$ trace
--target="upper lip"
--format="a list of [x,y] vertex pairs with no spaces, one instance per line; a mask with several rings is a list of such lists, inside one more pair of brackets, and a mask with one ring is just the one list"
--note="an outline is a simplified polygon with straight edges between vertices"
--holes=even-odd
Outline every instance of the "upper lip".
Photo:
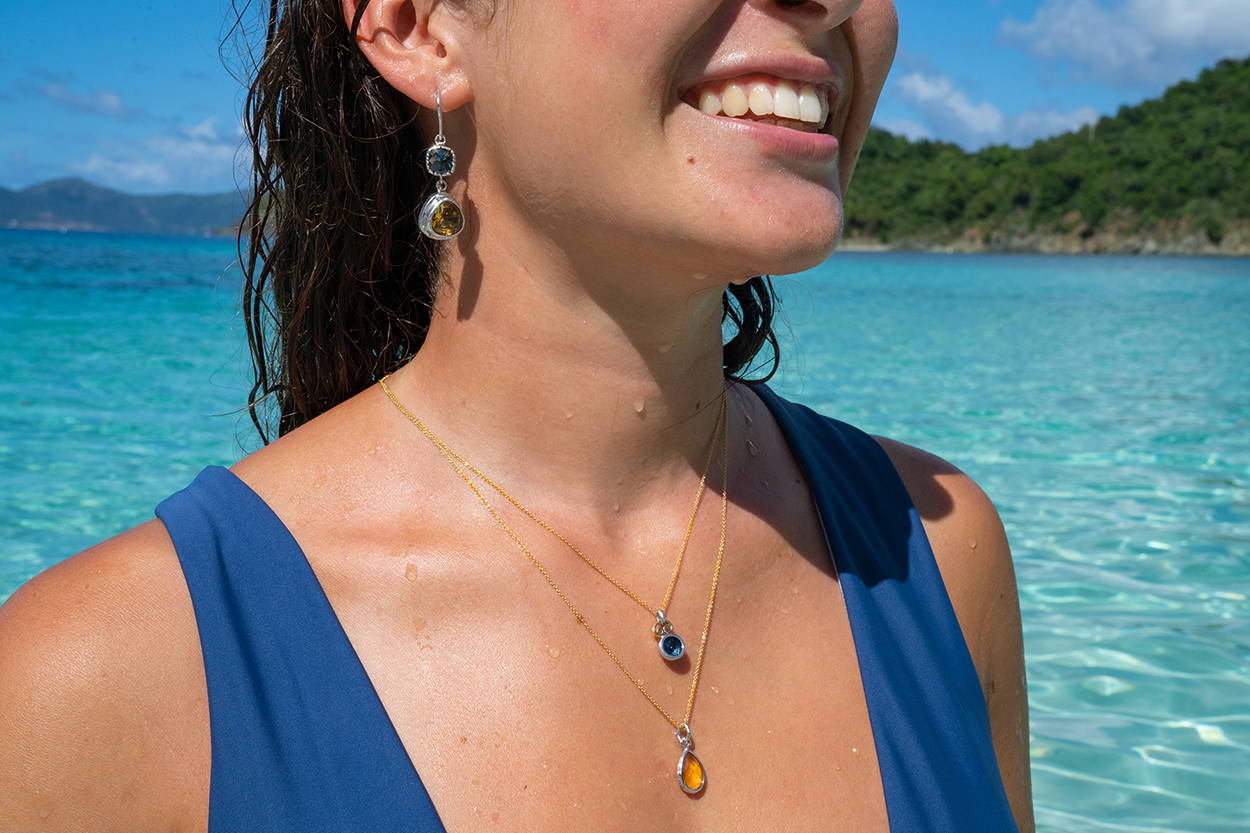
[[829,62],[814,56],[780,53],[769,55],[746,56],[730,59],[708,70],[704,75],[683,85],[680,90],[680,97],[684,98],[691,89],[706,82],[731,78],[752,73],[760,73],[837,88],[840,83],[840,78]]

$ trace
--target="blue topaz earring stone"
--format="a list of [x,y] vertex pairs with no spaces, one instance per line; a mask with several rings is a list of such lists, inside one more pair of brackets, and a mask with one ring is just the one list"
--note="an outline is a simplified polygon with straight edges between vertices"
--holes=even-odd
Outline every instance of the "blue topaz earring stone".
[[459,204],[447,192],[445,177],[455,170],[455,153],[447,144],[443,131],[441,103],[441,91],[436,89],[436,105],[438,117],[438,129],[433,145],[426,149],[424,156],[424,165],[427,172],[438,178],[435,192],[423,204],[418,217],[418,224],[421,232],[432,239],[447,240],[459,234],[464,225],[464,214]]
[[674,632],[673,625],[667,618],[662,608],[656,612],[657,621],[653,628],[653,633],[658,639],[658,650],[662,657],[670,662],[681,658],[685,652],[684,639]]

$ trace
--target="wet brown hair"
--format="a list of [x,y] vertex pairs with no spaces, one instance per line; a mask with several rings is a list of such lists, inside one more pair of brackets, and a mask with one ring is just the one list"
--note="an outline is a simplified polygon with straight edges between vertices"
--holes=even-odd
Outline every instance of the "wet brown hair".
[[[270,0],[264,15],[263,51],[240,80],[247,86],[242,124],[251,152],[251,192],[236,239],[244,276],[242,304],[254,375],[247,409],[263,443],[269,443],[273,420],[280,437],[399,368],[421,348],[429,323],[440,266],[440,243],[419,233],[416,214],[435,181],[420,164],[421,151],[433,142],[417,128],[412,102],[391,87],[357,48],[355,33],[368,0],[359,3],[350,30],[342,16],[340,0]],[[772,323],[777,301],[769,276],[757,276],[742,284],[730,284],[724,295],[722,321],[731,321],[738,332],[723,346],[725,377],[752,385],[769,380],[776,371],[780,354]],[[773,362],[768,375],[752,380],[739,375],[767,343],[772,346]],[[235,6],[233,33],[246,31],[247,0]]]

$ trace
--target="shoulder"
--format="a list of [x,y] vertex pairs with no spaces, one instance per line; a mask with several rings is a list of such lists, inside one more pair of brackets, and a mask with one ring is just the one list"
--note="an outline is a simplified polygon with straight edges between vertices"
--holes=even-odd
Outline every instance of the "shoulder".
[[78,830],[83,829],[168,829],[187,803],[185,773],[195,757],[186,755],[185,740],[203,732],[207,711],[198,638],[190,598],[171,542],[160,521],[151,520],[57,563],[23,584],[0,608],[0,747],[8,751],[0,757],[0,829]]
[[1001,601],[1015,602],[1016,586],[1008,541],[998,511],[989,497],[971,477],[940,456],[887,437],[871,435],[886,453],[900,476],[919,514],[984,687],[990,688],[993,671],[992,641],[1000,630],[995,619],[1003,615]]
[[883,449],[898,472],[918,512],[976,668],[986,703],[995,750],[1005,787],[1022,833],[1034,830],[1028,755],[1029,742],[1027,696],[1020,609],[1013,563],[1009,543],[999,513],[990,498],[973,479],[940,456],[889,438],[870,434]]

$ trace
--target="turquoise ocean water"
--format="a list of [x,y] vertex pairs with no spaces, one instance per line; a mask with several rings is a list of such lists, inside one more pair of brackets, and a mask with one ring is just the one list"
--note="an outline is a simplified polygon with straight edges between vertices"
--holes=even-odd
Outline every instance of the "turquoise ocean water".
[[[816,270],[775,280],[782,303],[782,371],[772,384],[782,393],[872,432],[886,434],[944,456],[974,477],[997,504],[1013,547],[1023,607],[1032,723],[1032,763],[1039,830],[1049,833],[1092,831],[1250,831],[1250,259],[838,254]],[[0,230],[0,601],[30,576],[73,552],[153,516],[152,507],[209,463],[227,464],[258,445],[243,414],[245,354],[233,241]]]

